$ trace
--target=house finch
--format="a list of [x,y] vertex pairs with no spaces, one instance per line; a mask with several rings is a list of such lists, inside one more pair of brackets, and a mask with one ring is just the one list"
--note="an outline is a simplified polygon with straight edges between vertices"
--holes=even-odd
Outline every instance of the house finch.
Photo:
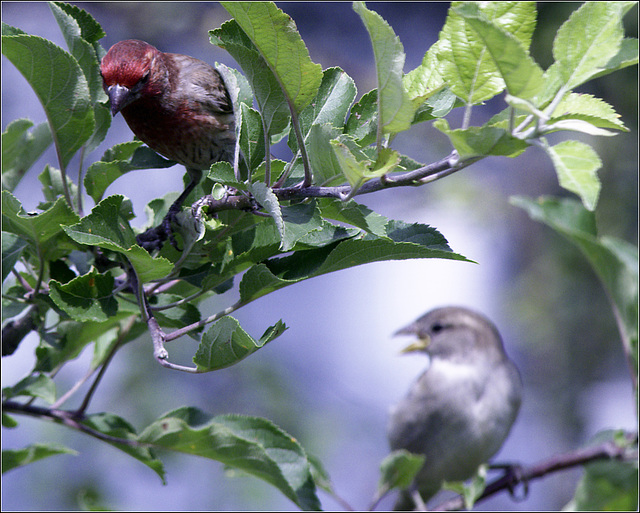
[[445,307],[431,311],[396,333],[417,335],[419,340],[406,348],[403,352],[425,352],[431,357],[429,366],[413,385],[408,394],[392,411],[387,434],[392,450],[403,449],[426,456],[424,464],[409,489],[402,492],[395,506],[395,510],[424,509],[424,503],[439,491],[443,481],[461,481],[472,477],[479,467],[498,451],[506,438],[519,410],[522,386],[518,370],[505,353],[501,338],[495,326],[482,315],[462,307]]
[[[185,199],[201,179],[203,171],[219,160],[233,162],[235,142],[235,127],[232,103],[222,78],[217,70],[205,62],[189,56],[161,52],[150,44],[137,40],[125,40],[113,45],[101,61],[101,72],[105,91],[110,98],[112,116],[120,112],[135,135],[152,149],[169,159],[185,166],[191,181],[171,207],[162,225],[160,245],[171,233],[171,222]],[[158,247],[146,242],[146,248]]]

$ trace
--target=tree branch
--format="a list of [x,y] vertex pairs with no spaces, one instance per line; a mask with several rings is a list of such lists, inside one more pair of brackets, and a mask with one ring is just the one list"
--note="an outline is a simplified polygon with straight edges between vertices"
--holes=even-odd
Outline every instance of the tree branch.
[[[362,195],[393,187],[412,186],[417,186],[434,181],[459,171],[480,160],[485,157],[473,157],[461,160],[455,151],[450,155],[438,161],[407,172],[401,173],[391,176],[387,175],[365,182],[353,195]],[[332,198],[343,199],[351,194],[351,185],[345,185],[329,187],[315,186],[302,187],[298,185],[290,187],[274,188],[273,192],[280,201],[313,198]],[[197,201],[192,208],[207,206],[210,212],[229,210],[251,210],[253,206],[253,199],[245,195],[227,195],[220,199],[216,199],[209,195]]]
[[14,401],[6,401],[2,404],[3,412],[10,413],[17,413],[37,417],[50,419],[73,429],[79,430],[95,438],[111,443],[115,443],[133,446],[143,446],[147,445],[136,440],[114,437],[101,432],[87,426],[81,423],[83,415],[79,416],[74,412],[30,405],[24,405]]
[[[621,445],[612,440],[600,444],[553,456],[529,467],[519,467],[510,466],[503,475],[487,485],[483,493],[475,502],[477,503],[505,489],[512,493],[518,485],[523,484],[526,490],[529,482],[533,480],[555,472],[579,466],[595,461],[602,460],[635,461],[637,457],[637,450],[630,451],[629,445],[638,442],[638,433],[624,433],[626,443]],[[431,511],[450,511],[463,509],[465,506],[463,497],[458,496],[435,507]]]

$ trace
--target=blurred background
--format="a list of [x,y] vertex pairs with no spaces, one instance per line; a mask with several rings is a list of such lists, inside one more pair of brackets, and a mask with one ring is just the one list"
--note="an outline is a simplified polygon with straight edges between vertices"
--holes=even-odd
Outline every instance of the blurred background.
[[[267,417],[297,438],[306,450],[323,461],[338,493],[356,509],[367,509],[376,490],[379,463],[388,453],[385,431],[389,407],[403,396],[427,362],[418,356],[397,355],[408,340],[394,339],[392,333],[432,308],[451,304],[472,307],[492,318],[502,333],[508,353],[518,363],[524,382],[524,403],[510,436],[495,460],[528,465],[583,444],[602,428],[637,428],[631,385],[614,319],[602,287],[577,248],[509,203],[510,195],[563,195],[548,157],[540,150],[532,147],[516,159],[488,158],[457,174],[424,187],[396,189],[358,197],[359,201],[389,218],[432,225],[444,234],[453,249],[478,263],[427,260],[376,263],[312,279],[261,298],[233,314],[255,338],[281,317],[289,327],[284,335],[233,368],[197,376],[167,370],[156,364],[148,337],[127,345],[117,355],[91,404],[90,413],[109,411],[126,418],[139,430],[164,413],[185,404],[213,414],[240,413]],[[2,431],[2,448],[15,449],[37,442],[57,442],[79,451],[79,456],[58,455],[7,473],[2,480],[2,510],[74,510],[90,505],[117,510],[291,510],[297,508],[275,489],[254,478],[227,474],[219,462],[163,452],[168,484],[164,487],[155,472],[110,446],[60,426],[20,416],[18,429]],[[630,131],[611,138],[583,138],[604,160],[599,175],[603,185],[597,213],[599,232],[638,244],[638,67],[631,67],[580,88],[612,104]],[[208,33],[230,17],[219,4],[179,2],[79,2],[105,29],[104,50],[121,39],[142,38],[160,49],[238,67],[224,51],[209,44]],[[277,3],[295,21],[314,61],[326,67],[339,66],[354,79],[360,96],[375,87],[373,56],[367,32],[349,3],[290,3]],[[449,4],[388,2],[368,5],[389,22],[405,46],[405,73],[419,65],[426,50],[437,40]],[[532,482],[526,499],[517,503],[505,494],[482,503],[478,509],[558,510],[568,502],[582,471],[575,469]],[[106,192],[131,197],[140,227],[144,222],[144,204],[182,186],[183,167],[133,172],[116,181]],[[2,57],[2,128],[18,117],[44,122],[43,110],[23,77]],[[47,4],[38,2],[2,2],[2,21],[67,48]],[[397,137],[393,147],[425,164],[441,158],[451,151],[447,139],[426,122]],[[532,52],[544,69],[551,63],[553,35],[577,4],[541,2]],[[2,387],[13,384],[31,371],[37,339],[28,337],[13,356],[2,359]],[[33,210],[42,198],[37,176],[46,164],[58,165],[52,150],[39,161],[14,192],[27,210]],[[91,357],[90,348],[57,376],[60,395],[84,373]],[[133,139],[121,115],[115,118],[105,142],[85,162],[97,160],[111,145]],[[473,111],[472,124],[481,124],[505,106],[502,96]],[[189,362],[197,343],[183,339],[169,347],[172,360]],[[204,313],[210,315],[235,302],[235,290],[208,302]],[[626,36],[637,37],[636,6],[625,18]],[[342,509],[332,498],[320,491],[324,509]],[[461,112],[450,115],[451,126],[460,127]],[[287,147],[279,145],[275,156],[288,159]],[[380,509],[393,505],[389,497]]]

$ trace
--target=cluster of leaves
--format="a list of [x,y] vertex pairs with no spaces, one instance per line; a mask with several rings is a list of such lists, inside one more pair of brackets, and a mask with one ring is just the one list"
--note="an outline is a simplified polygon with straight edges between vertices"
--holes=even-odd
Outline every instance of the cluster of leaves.
[[[544,136],[562,129],[604,136],[626,129],[611,106],[596,97],[571,91],[587,81],[638,62],[638,40],[624,39],[621,20],[634,2],[586,3],[560,27],[553,45],[555,63],[544,72],[528,53],[536,21],[534,2],[454,3],[438,41],[425,54],[421,66],[405,74],[403,45],[385,20],[358,1],[353,6],[371,36],[378,87],[357,99],[354,81],[338,67],[323,70],[313,62],[292,20],[270,2],[231,2],[222,4],[234,18],[209,33],[212,43],[229,51],[245,73],[218,65],[234,102],[239,146],[250,174],[243,177],[226,162],[214,164],[195,193],[209,199],[193,218],[184,213],[179,231],[182,252],[167,244],[154,256],[137,245],[130,200],[122,196],[103,197],[108,186],[126,172],[173,165],[134,140],[109,149],[73,183],[67,169],[73,156],[91,152],[101,144],[111,123],[99,71],[104,31],[88,13],[69,4],[49,3],[70,50],[3,24],[3,52],[25,77],[43,105],[48,121],[35,127],[26,118],[12,122],[2,135],[3,313],[5,317],[3,354],[13,352],[26,332],[35,331],[41,336],[33,372],[21,382],[4,390],[5,410],[42,415],[109,441],[165,476],[153,448],[164,448],[212,458],[267,480],[303,509],[319,508],[315,485],[331,488],[319,464],[310,462],[298,442],[265,419],[229,416],[211,418],[192,407],[169,412],[139,433],[116,414],[84,415],[90,396],[72,416],[58,408],[70,395],[57,396],[52,375],[88,346],[94,346],[93,370],[105,369],[117,349],[149,329],[157,335],[156,357],[171,368],[203,373],[235,364],[282,334],[287,327],[279,320],[256,340],[228,314],[261,296],[314,276],[381,260],[420,258],[466,259],[450,250],[445,238],[433,227],[388,219],[355,202],[352,197],[384,188],[429,183],[487,156],[517,157],[530,145],[540,146],[551,158],[562,186],[578,195],[583,202],[517,199],[517,204],[575,241],[592,261],[613,300],[628,357],[637,372],[637,249],[619,240],[597,237],[593,216],[599,194],[598,155],[584,142],[565,141],[552,147]],[[389,147],[395,135],[427,120],[449,137],[454,152],[436,164],[423,165]],[[40,175],[44,197],[36,213],[27,213],[11,191],[46,148],[55,144],[59,168],[47,165]],[[421,463],[399,454],[384,464],[380,496],[394,487],[406,487]],[[168,363],[162,343],[187,334],[200,339],[191,369]],[[239,302],[209,317],[196,307],[203,299],[230,289],[238,275]],[[470,126],[472,108],[505,91],[506,109],[481,126]],[[9,453],[3,462],[9,469],[61,451],[61,447],[40,445]],[[159,223],[171,202],[173,193],[148,204],[148,227]],[[286,138],[294,157],[288,162],[270,158],[270,146]],[[444,118],[453,108],[465,108],[463,127],[453,129]],[[83,187],[97,205],[83,217]],[[52,405],[46,412],[29,405],[34,397]],[[242,198],[244,208],[231,208],[229,199]],[[15,426],[14,419],[3,416],[4,425]],[[26,405],[15,401],[19,397],[31,398]]]

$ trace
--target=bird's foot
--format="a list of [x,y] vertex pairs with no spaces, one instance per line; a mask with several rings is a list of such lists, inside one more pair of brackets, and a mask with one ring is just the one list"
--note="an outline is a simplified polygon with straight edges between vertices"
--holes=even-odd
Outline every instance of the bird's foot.
[[[495,470],[500,470],[504,472],[502,479],[506,482],[506,486],[511,496],[514,500],[519,502],[524,500],[527,498],[529,490],[529,484],[528,479],[521,465],[516,463],[491,463],[488,468]],[[517,495],[517,490],[519,485],[522,485],[522,490],[521,495]]]
[[[524,474],[522,466],[518,464],[509,464],[505,469],[505,475],[508,480],[508,487],[509,493],[514,500],[518,502],[524,501],[527,498],[529,490],[529,482],[527,476]],[[517,489],[520,484],[522,485],[522,491],[520,495],[517,494]]]
[[160,226],[161,226],[163,230],[165,235],[169,240],[171,244],[175,249],[179,250],[177,243],[174,237],[173,232],[172,223],[177,220],[177,215],[179,211],[179,205],[177,209],[172,208],[175,207],[172,205],[167,214],[164,218]]
[[140,234],[136,238],[137,244],[150,253],[156,250],[161,249],[167,238],[167,236],[162,224],[156,227],[151,228]]
[[175,209],[171,208],[158,226],[151,228],[140,234],[136,238],[137,243],[144,249],[151,253],[152,251],[161,249],[168,238],[170,242],[177,250],[178,248],[173,233],[172,223],[176,220],[177,212]]

